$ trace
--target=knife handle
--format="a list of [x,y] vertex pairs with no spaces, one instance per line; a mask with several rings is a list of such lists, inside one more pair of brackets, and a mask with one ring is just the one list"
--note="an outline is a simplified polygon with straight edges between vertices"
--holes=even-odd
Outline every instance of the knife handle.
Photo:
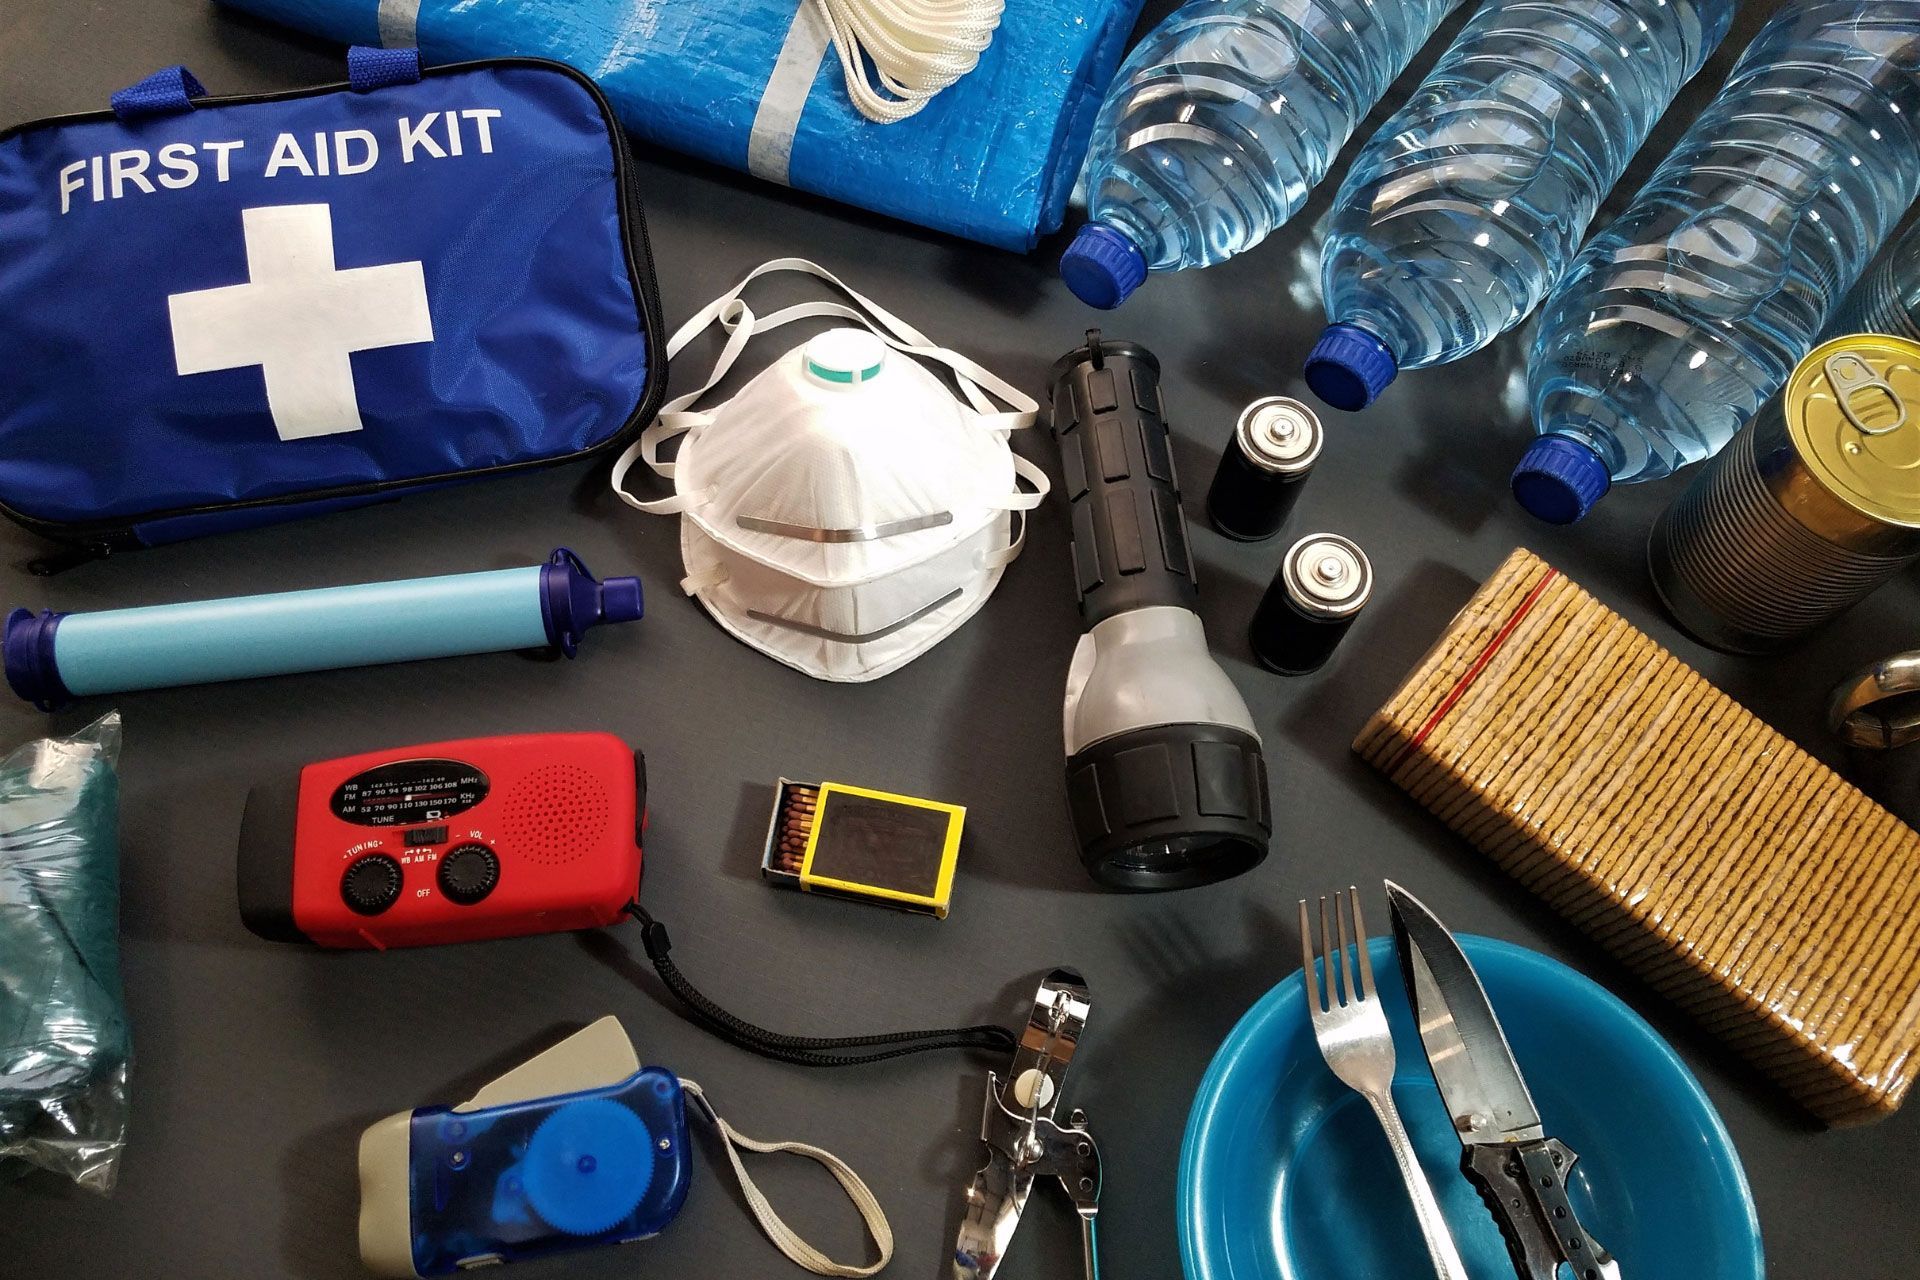
[[1541,1222],[1554,1235],[1562,1259],[1568,1264],[1576,1280],[1620,1280],[1620,1270],[1605,1248],[1584,1229],[1574,1212],[1567,1193],[1567,1176],[1579,1157],[1560,1140],[1551,1138],[1521,1145],[1519,1154],[1528,1177],[1528,1189]]
[[1487,1204],[1505,1240],[1520,1280],[1555,1280],[1559,1262],[1567,1261],[1575,1280],[1620,1280],[1619,1266],[1579,1222],[1566,1193],[1566,1176],[1579,1157],[1556,1138],[1521,1143],[1468,1145],[1463,1154],[1462,1170]]
[[1516,1145],[1470,1144],[1463,1149],[1462,1170],[1488,1207],[1502,1235],[1520,1280],[1556,1280],[1559,1252],[1532,1209],[1525,1169]]

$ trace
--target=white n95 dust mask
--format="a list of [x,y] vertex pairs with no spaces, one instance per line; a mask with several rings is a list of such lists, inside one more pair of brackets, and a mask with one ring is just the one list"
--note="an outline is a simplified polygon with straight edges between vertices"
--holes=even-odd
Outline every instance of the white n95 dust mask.
[[[683,590],[697,598],[725,630],[769,656],[817,678],[853,683],[883,676],[922,654],[964,623],[983,603],[1023,544],[1025,515],[1047,495],[1045,473],[1010,450],[1009,432],[1033,424],[1038,403],[966,357],[932,345],[927,337],[805,259],[779,259],[763,264],[685,324],[667,343],[668,359],[714,322],[729,335],[712,372],[699,387],[670,401],[614,466],[611,483],[622,500],[643,512],[682,515]],[[704,413],[690,408],[727,373],[753,334],[819,316],[851,320],[862,328],[833,328],[788,351],[729,400]],[[831,283],[856,304],[812,301],[758,319],[739,295],[758,276],[781,271],[801,271]],[[673,497],[645,502],[626,493],[623,482],[637,460],[674,483]],[[920,361],[947,366],[960,397]],[[659,460],[660,445],[684,435],[673,462]]]

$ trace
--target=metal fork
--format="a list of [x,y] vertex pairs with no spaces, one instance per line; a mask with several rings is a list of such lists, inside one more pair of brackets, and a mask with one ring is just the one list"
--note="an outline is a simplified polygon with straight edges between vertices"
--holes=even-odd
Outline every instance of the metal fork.
[[[1376,993],[1357,887],[1344,894],[1334,894],[1331,930],[1327,897],[1319,898],[1320,933],[1324,955],[1324,988],[1317,976],[1307,900],[1299,900],[1303,974],[1315,1035],[1326,1062],[1338,1079],[1367,1099],[1385,1133],[1410,1196],[1439,1280],[1470,1280],[1389,1090],[1395,1072],[1395,1052],[1389,1025]],[[1348,915],[1342,906],[1350,911],[1358,968],[1357,985],[1353,955],[1349,950]]]

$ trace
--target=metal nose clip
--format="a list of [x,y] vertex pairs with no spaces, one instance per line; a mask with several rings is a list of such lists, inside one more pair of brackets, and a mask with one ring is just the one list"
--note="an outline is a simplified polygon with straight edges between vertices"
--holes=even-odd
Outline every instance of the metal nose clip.
[[825,528],[785,522],[749,515],[736,515],[735,524],[742,529],[803,541],[831,544],[855,543],[879,540],[952,524],[954,518],[951,512],[940,511],[900,519],[844,528]]
[[958,1234],[953,1271],[956,1280],[991,1280],[1010,1242],[1036,1178],[1056,1177],[1076,1207],[1082,1230],[1085,1280],[1098,1280],[1096,1224],[1101,1177],[1098,1149],[1083,1112],[1074,1109],[1063,1127],[1054,1118],[1066,1072],[1083,1033],[1091,997],[1082,977],[1069,969],[1055,969],[1040,986],[1017,1052],[1005,1078],[991,1071],[981,1135],[989,1150],[987,1164],[975,1175],[967,1191],[965,1215]]

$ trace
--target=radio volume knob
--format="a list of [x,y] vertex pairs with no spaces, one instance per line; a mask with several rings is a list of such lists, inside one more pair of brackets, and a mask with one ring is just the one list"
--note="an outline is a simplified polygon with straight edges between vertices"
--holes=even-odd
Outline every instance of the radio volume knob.
[[498,883],[500,868],[498,858],[491,849],[479,844],[465,844],[453,848],[440,859],[438,882],[444,895],[455,903],[472,906],[487,897]]
[[385,854],[371,854],[355,860],[346,870],[341,880],[341,895],[346,905],[357,914],[370,916],[380,914],[393,906],[400,896],[402,887],[402,872],[400,863]]

